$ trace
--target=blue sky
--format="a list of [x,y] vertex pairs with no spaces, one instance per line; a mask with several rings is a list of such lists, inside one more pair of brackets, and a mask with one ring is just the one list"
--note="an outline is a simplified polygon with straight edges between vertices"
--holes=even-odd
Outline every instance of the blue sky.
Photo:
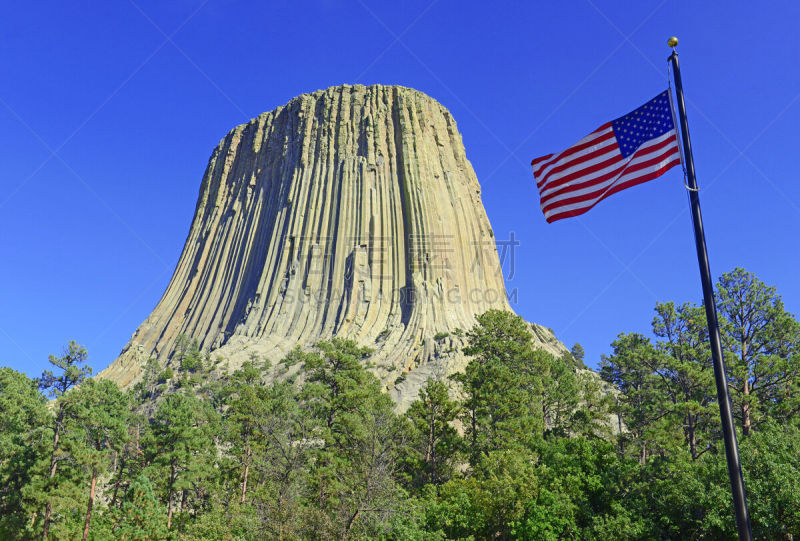
[[679,170],[608,199],[582,217],[548,225],[541,214],[528,162],[534,157],[566,147],[602,123],[628,112],[667,87],[667,37],[677,35],[713,274],[743,266],[780,290],[790,311],[800,311],[800,284],[797,279],[800,196],[796,162],[800,116],[800,42],[796,30],[800,5],[790,2],[717,4],[668,0],[661,2],[564,2],[362,1],[262,2],[203,0],[167,2],[138,0],[103,2],[82,11],[65,2],[17,3],[5,9],[0,94],[0,250],[0,363],[37,376],[70,338],[86,345],[96,371],[107,366],[154,307],[169,280],[189,228],[201,178],[211,150],[231,128],[302,93],[342,83],[399,84],[423,90],[449,108],[457,120],[470,159],[483,187],[483,201],[498,239],[519,239],[513,274],[506,258],[507,287],[517,293],[516,311],[527,319],[551,327],[565,344],[583,343],[589,365],[595,365],[619,331],[648,331],[656,301],[700,301],[701,293],[686,195]]

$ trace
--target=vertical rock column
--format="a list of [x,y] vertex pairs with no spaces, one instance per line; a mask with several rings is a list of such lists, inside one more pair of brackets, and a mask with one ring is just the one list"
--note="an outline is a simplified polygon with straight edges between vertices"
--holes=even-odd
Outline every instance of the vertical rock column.
[[416,90],[395,86],[344,86],[303,95],[232,130],[214,149],[204,175],[192,225],[172,279],[156,308],[137,330],[119,358],[102,374],[125,386],[134,382],[149,355],[167,364],[180,334],[197,339],[202,349],[213,350],[231,360],[233,367],[253,351],[277,358],[296,345],[306,346],[334,336],[348,337],[373,348],[378,375],[386,381],[445,356],[432,337],[474,324],[474,316],[491,308],[509,309],[491,227],[480,199],[480,188],[452,116],[441,104]]

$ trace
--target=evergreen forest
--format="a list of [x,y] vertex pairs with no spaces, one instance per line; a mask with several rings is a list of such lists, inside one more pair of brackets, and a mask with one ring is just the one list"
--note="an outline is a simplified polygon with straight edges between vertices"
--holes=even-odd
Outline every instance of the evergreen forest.
[[[34,379],[9,368],[0,368],[0,538],[26,540],[283,540],[374,539],[378,540],[735,539],[736,534],[703,307],[689,302],[656,304],[650,325],[617,336],[596,372],[587,369],[580,344],[558,358],[534,347],[528,324],[510,312],[491,311],[478,315],[475,327],[462,331],[469,363],[463,372],[429,380],[408,410],[400,414],[370,369],[370,348],[337,337],[308,351],[296,349],[281,359],[252,358],[234,370],[189,339],[182,339],[168,367],[150,359],[136,385],[124,392],[111,381],[91,377],[86,349],[74,341],[49,359],[52,368]],[[720,276],[716,292],[731,397],[754,532],[757,539],[788,540],[800,535],[800,324],[786,309],[777,290],[741,268]]]

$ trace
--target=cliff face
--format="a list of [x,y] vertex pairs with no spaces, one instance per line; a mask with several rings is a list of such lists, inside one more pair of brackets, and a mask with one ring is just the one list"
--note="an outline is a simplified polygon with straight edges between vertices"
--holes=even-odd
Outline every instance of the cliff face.
[[[169,286],[153,312],[137,330],[120,356],[102,375],[126,386],[135,381],[150,355],[167,364],[180,334],[198,339],[201,347],[229,360],[233,368],[254,353],[276,360],[295,345],[307,346],[334,336],[346,336],[374,349],[375,371],[398,401],[414,400],[418,387],[430,374],[454,372],[467,362],[458,351],[461,340],[452,331],[472,327],[475,315],[491,308],[509,309],[492,230],[480,200],[480,188],[452,116],[441,104],[416,90],[395,86],[344,86],[303,95],[232,130],[214,149],[204,175],[191,230]],[[534,328],[542,346],[555,352],[564,350],[546,329]],[[406,379],[396,387],[394,383],[402,373]]]

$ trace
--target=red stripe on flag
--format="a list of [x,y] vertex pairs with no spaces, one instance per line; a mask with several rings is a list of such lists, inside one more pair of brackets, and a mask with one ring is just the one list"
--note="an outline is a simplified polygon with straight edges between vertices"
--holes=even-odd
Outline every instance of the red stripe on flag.
[[[614,137],[613,130],[610,130],[611,126],[610,122],[603,125],[582,139],[590,137],[595,134],[606,129],[609,130],[608,134],[590,140],[584,143],[579,143],[555,155],[551,154],[549,156],[555,156],[546,163],[541,164],[538,170],[534,171],[534,175],[539,175],[544,168],[560,160],[597,144],[605,141]],[[543,156],[542,158],[546,158],[548,156]],[[540,161],[540,158],[535,159]]]
[[624,161],[621,154],[618,153],[607,160],[586,167],[545,184],[539,191],[542,192],[568,184],[569,182],[592,174]]
[[615,185],[626,182],[632,178],[636,178],[650,174],[651,171],[663,169],[663,164],[670,162],[675,157],[680,157],[676,147],[672,147],[662,154],[654,159],[648,160],[646,164],[642,162],[638,163],[635,167],[630,167],[623,172],[616,176],[614,180],[597,186],[597,189],[591,189],[591,193],[581,194],[577,194],[573,197],[562,197],[556,201],[552,201],[548,204],[542,204],[542,211],[546,214],[551,213],[560,208],[569,207],[583,207],[588,205],[606,191],[611,190]]
[[552,154],[547,154],[547,155],[536,158],[535,159],[531,161],[531,165],[534,166],[538,163],[544,160],[548,159],[554,155]]
[[613,145],[609,145],[596,150],[578,157],[572,160],[563,163],[554,167],[547,172],[537,184],[540,185],[545,182],[551,176],[569,169],[600,156],[607,154],[618,148],[616,141]]
[[[544,205],[557,197],[573,191],[576,191],[599,184],[617,176],[634,173],[652,166],[667,158],[673,153],[678,154],[678,148],[671,148],[664,152],[651,158],[631,165],[630,162],[636,159],[639,152],[644,156],[651,154],[650,149],[662,150],[665,144],[661,144],[645,149],[649,152],[644,152],[639,151],[631,156],[632,160],[627,161],[629,165],[623,166],[622,170],[618,169],[596,178],[583,183],[574,184],[567,186],[541,197],[541,203],[543,212],[555,206],[561,206],[578,202],[590,200],[597,195],[597,191],[579,195],[571,198],[561,199],[548,205]],[[671,144],[673,139],[668,139],[662,143]]]
[[[551,181],[544,186],[540,187],[540,195],[542,199],[549,200],[553,194],[550,190],[560,187],[559,193],[573,189],[580,189],[577,185],[571,182],[582,177],[591,175],[613,165],[617,162],[624,161],[620,153],[614,158],[574,172],[559,179]],[[656,144],[641,148],[629,157],[624,159],[626,163],[630,163],[630,161],[637,158],[637,155],[653,153],[658,151],[671,144],[672,140],[677,141],[676,138],[670,137]],[[599,181],[606,180],[613,177],[621,168],[617,168],[602,175]]]
[[613,135],[613,130],[611,130],[611,123],[606,123],[584,137],[574,145],[558,153],[550,154],[551,157],[547,163],[541,164],[539,171],[535,171],[535,174],[540,172],[542,168],[546,167],[551,164],[557,162],[561,159],[591,146],[595,141],[604,140],[605,134],[601,136],[596,135],[606,130]]
[[613,186],[594,203],[588,206],[570,210],[560,213],[552,214],[546,218],[547,223],[552,223],[561,219],[580,215],[591,209],[598,203],[604,199],[627,188],[655,179],[663,174],[672,167],[681,163],[679,153],[676,152],[675,158],[657,170],[639,177],[636,177],[632,179]]
[[545,219],[550,223],[564,218],[581,215],[594,207],[598,203],[609,196],[625,189],[654,179],[660,176],[673,166],[680,164],[679,156],[663,168],[657,171],[644,176],[633,179],[615,186],[605,194],[595,203],[590,206],[580,208],[553,215]]

